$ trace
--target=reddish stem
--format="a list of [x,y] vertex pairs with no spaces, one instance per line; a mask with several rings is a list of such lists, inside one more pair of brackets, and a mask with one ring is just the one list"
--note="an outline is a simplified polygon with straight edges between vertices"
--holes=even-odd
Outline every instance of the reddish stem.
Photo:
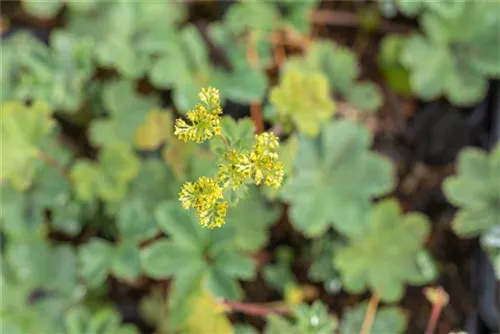
[[428,323],[425,333],[426,334],[430,334],[434,333],[439,317],[443,308],[443,305],[439,304],[435,304],[432,309],[430,317]]
[[432,288],[434,287],[429,287],[424,289],[424,293],[429,301],[432,305],[431,313],[428,324],[426,329],[425,334],[430,334],[434,333],[437,323],[443,307],[447,305],[449,301],[449,297],[445,290],[441,287]]
[[360,333],[361,334],[369,334],[375,317],[380,300],[380,296],[375,292],[370,299],[368,306],[362,326]]
[[263,132],[264,128],[264,124],[262,112],[261,104],[259,101],[255,101],[250,104],[250,112],[251,118],[255,126],[257,134],[259,134]]
[[[310,13],[310,19],[312,23],[319,24],[347,27],[358,27],[360,23],[358,16],[354,13],[325,10],[317,10]],[[384,21],[375,28],[382,32],[386,32],[407,33],[415,28],[405,25],[393,23],[393,22]]]
[[223,299],[222,303],[227,306],[233,311],[240,312],[248,315],[255,316],[266,316],[270,314],[286,314],[290,312],[290,310],[287,306],[281,305],[275,305],[239,302],[225,299]]

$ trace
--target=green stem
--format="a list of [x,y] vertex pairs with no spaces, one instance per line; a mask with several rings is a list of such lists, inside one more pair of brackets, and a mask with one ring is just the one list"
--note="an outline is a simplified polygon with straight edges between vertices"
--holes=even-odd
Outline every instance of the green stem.
[[221,132],[220,137],[224,143],[228,151],[231,150],[230,146],[227,140],[223,134]]

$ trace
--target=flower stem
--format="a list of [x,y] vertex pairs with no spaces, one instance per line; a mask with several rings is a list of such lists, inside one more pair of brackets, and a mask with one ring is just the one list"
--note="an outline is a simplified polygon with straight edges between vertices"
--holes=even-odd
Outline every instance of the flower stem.
[[368,306],[362,326],[360,333],[361,334],[369,334],[377,311],[378,305],[380,301],[380,296],[375,292],[370,299]]
[[261,134],[264,130],[264,124],[262,112],[262,107],[260,102],[259,101],[255,101],[250,104],[250,110],[251,118],[255,126],[257,134]]
[[427,299],[431,302],[432,306],[431,314],[428,323],[425,334],[430,334],[434,333],[439,317],[443,308],[447,305],[449,301],[449,297],[445,290],[441,287],[432,288],[434,287],[429,287],[424,289],[424,293]]
[[225,145],[227,150],[229,151],[231,149],[229,144],[225,136],[222,133],[219,135]]
[[233,311],[242,313],[253,316],[266,316],[270,314],[288,314],[291,310],[288,306],[278,303],[261,304],[255,303],[246,303],[223,299],[222,302],[223,304]]

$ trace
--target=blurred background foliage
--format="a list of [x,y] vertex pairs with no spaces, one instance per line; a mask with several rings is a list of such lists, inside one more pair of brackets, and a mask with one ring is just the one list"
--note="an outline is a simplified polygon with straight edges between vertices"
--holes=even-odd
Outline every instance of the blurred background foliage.
[[[450,296],[450,305],[442,315],[439,334],[462,329],[471,310],[481,309],[483,301],[470,286],[460,282],[480,244],[500,278],[500,145],[488,155],[483,139],[468,139],[455,150],[449,162],[435,166],[417,154],[426,141],[425,125],[413,129],[426,112],[422,106],[433,106],[429,120],[446,115],[469,115],[488,98],[493,80],[500,78],[500,3],[493,1],[425,1],[391,0],[369,1],[101,1],[26,0],[2,2],[1,117],[1,309],[1,333],[260,333],[395,333],[432,331],[443,305],[424,297],[422,286],[443,285]],[[271,131],[281,138],[280,156],[286,168],[282,190],[248,187],[240,204],[229,208],[225,226],[212,230],[200,227],[192,214],[181,209],[177,195],[183,182],[216,173],[216,152],[223,144],[216,140],[200,146],[182,142],[173,136],[173,120],[195,106],[201,87],[218,87],[224,104],[223,133],[231,143],[244,148],[252,143],[254,132]],[[438,145],[456,147],[439,136]],[[462,119],[442,118],[451,126]],[[496,321],[485,316],[486,328]],[[480,133],[492,133],[490,125]]]

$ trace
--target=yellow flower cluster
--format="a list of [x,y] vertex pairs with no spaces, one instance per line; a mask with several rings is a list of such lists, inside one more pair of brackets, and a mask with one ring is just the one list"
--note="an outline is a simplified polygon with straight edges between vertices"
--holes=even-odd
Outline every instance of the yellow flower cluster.
[[183,186],[179,195],[183,208],[196,210],[200,224],[210,228],[219,227],[225,223],[224,219],[229,204],[224,198],[224,191],[229,190],[236,190],[245,183],[252,182],[258,185],[264,183],[269,186],[276,188],[280,187],[284,174],[283,165],[276,152],[279,146],[278,138],[273,133],[263,133],[255,136],[255,142],[250,152],[238,150],[230,147],[227,140],[221,132],[220,119],[222,112],[218,90],[213,88],[207,88],[200,91],[199,98],[203,104],[197,104],[194,110],[188,111],[187,116],[190,124],[181,119],[176,120],[174,134],[180,139],[186,141],[191,140],[200,143],[215,136],[220,136],[226,145],[226,151],[222,155],[223,162],[219,166],[216,179],[201,176],[196,182],[186,182]]
[[175,129],[174,134],[180,139],[186,142],[190,140],[199,143],[221,134],[220,118],[220,114],[222,114],[222,109],[220,105],[219,91],[217,89],[209,87],[210,88],[203,88],[199,94],[199,98],[202,102],[202,104],[197,104],[193,110],[189,110],[186,115],[191,124],[188,124],[184,119],[177,119],[175,123]]
[[278,138],[273,133],[264,133],[255,136],[255,143],[251,152],[239,152],[235,150],[231,150],[225,153],[223,157],[226,162],[219,166],[219,172],[217,178],[222,183],[224,188],[230,188],[235,190],[250,178],[252,179],[255,184],[260,185],[264,179],[266,185],[276,188],[279,188],[283,179],[284,171],[282,162],[278,160],[278,155],[275,151],[279,146]]
[[199,220],[202,226],[207,226],[210,228],[219,227],[224,223],[224,219],[228,205],[228,203],[223,200],[223,191],[214,179],[202,176],[195,182],[186,182],[183,186],[180,193],[180,200],[184,209],[195,209]]

